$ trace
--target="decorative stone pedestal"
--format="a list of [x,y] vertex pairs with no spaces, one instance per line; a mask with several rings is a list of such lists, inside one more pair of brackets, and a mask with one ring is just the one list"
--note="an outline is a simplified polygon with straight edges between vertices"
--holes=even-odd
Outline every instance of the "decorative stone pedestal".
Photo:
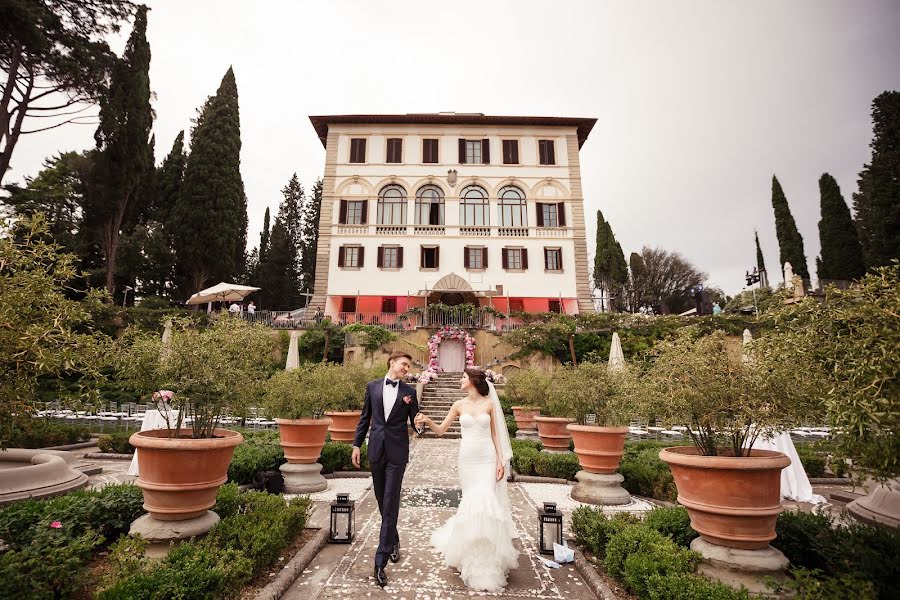
[[286,463],[279,467],[284,479],[284,493],[289,494],[305,494],[317,492],[327,489],[327,481],[321,474],[322,465],[318,463],[305,464],[291,463]]
[[868,495],[853,501],[847,505],[848,512],[857,519],[873,525],[884,525],[894,528],[900,527],[900,479],[892,479],[884,485],[880,485]]
[[785,572],[789,565],[789,561],[782,552],[770,546],[755,550],[747,550],[730,548],[713,544],[701,538],[696,538],[690,545],[691,549],[701,554],[703,560],[699,567],[699,571],[709,577],[720,581],[736,589],[744,585],[751,593],[768,595],[776,597],[771,588],[765,585],[764,580],[768,576],[779,582],[788,580]]
[[597,474],[582,470],[574,475],[578,482],[572,489],[571,496],[574,500],[590,504],[601,505],[620,505],[629,504],[632,500],[630,495],[621,485],[625,478],[620,473],[606,474]]
[[537,430],[532,430],[520,429],[516,431],[515,436],[516,439],[527,440],[531,441],[540,442],[540,437]]
[[150,514],[146,514],[133,521],[129,531],[129,535],[140,535],[151,543],[146,551],[148,557],[156,558],[164,556],[173,548],[183,541],[206,534],[213,526],[219,522],[220,518],[215,512],[207,511],[202,515],[193,519],[170,521],[166,521],[155,519]]

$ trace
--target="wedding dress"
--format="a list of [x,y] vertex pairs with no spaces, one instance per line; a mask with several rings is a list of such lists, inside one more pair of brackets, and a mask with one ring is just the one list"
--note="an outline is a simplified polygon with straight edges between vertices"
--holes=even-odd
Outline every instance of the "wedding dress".
[[[457,513],[431,535],[431,544],[443,555],[445,566],[457,568],[463,581],[471,590],[497,592],[506,588],[508,571],[518,565],[518,552],[511,541],[517,536],[510,511],[505,478],[500,482],[496,481],[497,454],[491,436],[491,420],[489,414],[461,414],[460,419],[462,435],[458,458],[458,471],[462,497]],[[501,452],[507,460],[504,442],[501,437]]]

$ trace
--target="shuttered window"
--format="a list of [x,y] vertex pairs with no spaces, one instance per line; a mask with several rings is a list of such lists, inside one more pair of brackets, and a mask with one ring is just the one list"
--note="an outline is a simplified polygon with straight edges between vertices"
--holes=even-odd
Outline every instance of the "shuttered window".
[[351,138],[350,157],[350,163],[366,163],[365,153],[366,154],[366,138]]
[[387,156],[386,163],[402,163],[402,138],[387,138]]
[[544,248],[544,254],[545,270],[550,271],[562,271],[561,249],[557,248]]
[[503,150],[503,164],[519,164],[518,147],[518,140],[502,140]]
[[423,163],[439,163],[438,146],[438,139],[423,139]]
[[554,140],[538,140],[539,148],[539,164],[544,165],[555,165],[555,155]]
[[473,140],[459,138],[459,162],[462,164],[490,164],[490,146],[489,139]]

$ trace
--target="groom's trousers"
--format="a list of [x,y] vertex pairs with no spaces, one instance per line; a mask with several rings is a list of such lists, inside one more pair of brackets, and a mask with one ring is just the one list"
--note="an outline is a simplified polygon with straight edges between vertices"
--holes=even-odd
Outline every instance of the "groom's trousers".
[[406,467],[406,463],[393,463],[385,459],[371,465],[374,490],[382,519],[379,542],[375,557],[375,565],[382,567],[386,565],[393,546],[399,544],[399,535],[397,527],[399,512],[402,482]]

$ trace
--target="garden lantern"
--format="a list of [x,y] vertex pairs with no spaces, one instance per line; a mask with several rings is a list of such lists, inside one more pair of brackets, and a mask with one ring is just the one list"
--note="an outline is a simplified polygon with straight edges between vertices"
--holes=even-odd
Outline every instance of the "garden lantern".
[[563,514],[557,510],[556,503],[550,502],[545,502],[542,509],[538,511],[539,534],[538,538],[539,542],[539,553],[554,555],[554,543],[562,545]]
[[330,528],[329,543],[344,543],[348,544],[352,542],[355,535],[355,502],[349,500],[349,494],[337,494],[336,501],[331,503],[330,517]]

